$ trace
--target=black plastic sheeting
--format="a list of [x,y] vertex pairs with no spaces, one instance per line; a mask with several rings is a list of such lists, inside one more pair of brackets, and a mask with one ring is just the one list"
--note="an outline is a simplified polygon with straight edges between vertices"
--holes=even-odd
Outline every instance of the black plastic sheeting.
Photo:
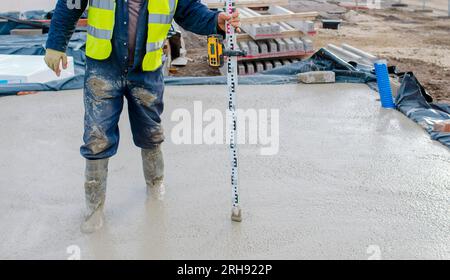
[[[281,67],[266,71],[256,75],[239,77],[239,83],[248,85],[257,84],[275,84],[298,83],[297,74],[312,71],[334,71],[336,75],[336,81],[344,83],[366,83],[372,86],[376,84],[376,77],[373,72],[367,70],[350,64],[335,56],[325,49],[321,49],[308,59]],[[206,85],[226,84],[226,76],[218,76],[216,77],[187,77],[183,78],[175,77],[167,77],[165,81],[167,85]]]
[[439,122],[447,120],[450,120],[450,105],[441,103],[437,103],[429,102],[433,100],[427,93],[423,86],[419,82],[412,72],[402,74],[402,83],[396,98],[396,103],[398,110],[417,123],[425,129],[430,135],[432,139],[440,142],[450,148],[450,133],[439,132],[434,130],[434,125]]
[[[32,20],[40,20],[47,19],[47,17],[49,13],[45,11],[41,10],[35,10],[31,11],[27,11],[23,13],[16,12],[0,13],[0,16],[5,16],[19,19],[17,18]],[[24,29],[31,28],[29,25],[17,23],[12,21],[7,21],[9,22],[4,22],[0,23],[0,35],[9,35],[11,30],[16,29]]]
[[[335,71],[337,82],[358,83],[375,83],[376,81],[374,74],[349,64],[330,53],[324,49],[321,49],[310,58],[302,61],[267,71],[257,75],[249,76],[243,76],[238,79],[241,84],[277,84],[296,83],[297,79],[296,74],[311,71]],[[69,44],[67,52],[69,56],[73,56],[75,64],[75,77],[47,83],[14,84],[0,85],[0,95],[14,95],[21,91],[54,91],[75,89],[79,89],[83,87],[83,80],[85,69],[85,64],[86,58],[84,53],[85,47],[85,32],[79,32],[74,34]],[[30,36],[8,36],[4,35],[0,37],[0,54],[41,55],[45,55],[45,43],[48,35]],[[203,85],[226,84],[226,77],[222,76],[214,77],[167,77],[165,81],[167,85]]]
[[[354,63],[348,63],[324,49],[320,49],[311,58],[295,63],[267,71],[256,75],[239,77],[239,83],[249,85],[298,83],[296,74],[312,71],[334,71],[336,75],[336,81],[344,83],[366,83],[373,89],[377,90],[376,77],[372,68]],[[433,123],[450,119],[450,105],[433,103],[431,98],[416,79],[412,73],[407,73],[402,76],[403,83],[397,94],[396,103],[399,110],[425,128],[430,134],[432,139],[439,141],[450,148],[450,134],[439,132],[433,130]],[[20,91],[54,91],[74,89],[82,89],[84,82],[85,64],[86,58],[84,53],[85,49],[85,32],[78,32],[72,37],[67,51],[68,55],[74,57],[75,67],[75,77],[43,84],[18,84],[0,85],[0,96],[13,95]],[[0,36],[0,54],[44,55],[47,35],[37,36]],[[164,80],[167,85],[209,85],[226,84],[226,77],[222,76],[215,77],[168,77]]]
[[[38,83],[14,84],[0,85],[0,96],[5,95],[14,95],[21,91],[53,91],[73,89],[79,89],[83,87],[84,79],[86,57],[85,56],[85,41],[86,37],[85,33],[80,32],[73,35],[68,47],[67,54],[74,57],[75,71],[75,76],[67,79],[48,82],[49,83]],[[0,35],[0,54],[21,55],[45,55],[45,46],[47,39],[47,35],[25,36]]]

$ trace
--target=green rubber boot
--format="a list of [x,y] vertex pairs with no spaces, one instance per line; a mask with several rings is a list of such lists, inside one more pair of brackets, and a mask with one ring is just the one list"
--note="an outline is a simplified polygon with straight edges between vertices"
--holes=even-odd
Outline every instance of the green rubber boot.
[[103,211],[106,195],[106,191],[108,167],[108,159],[103,159],[101,160],[87,160],[86,165],[85,178],[86,176],[85,187],[85,194],[87,210],[87,214],[85,220],[81,226],[81,231],[87,234],[95,232],[102,228],[104,217]]
[[159,200],[163,200],[165,192],[164,179],[164,161],[162,152],[161,145],[159,145],[152,149],[142,149],[142,155],[144,175],[147,187],[147,195],[151,197]]

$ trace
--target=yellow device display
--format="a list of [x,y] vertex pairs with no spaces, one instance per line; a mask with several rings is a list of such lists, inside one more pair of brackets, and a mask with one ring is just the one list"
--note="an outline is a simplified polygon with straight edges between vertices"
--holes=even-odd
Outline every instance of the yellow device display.
[[208,62],[211,67],[220,67],[224,65],[223,50],[223,37],[220,35],[212,35],[208,37]]
[[216,35],[218,34],[214,35],[210,35],[208,38],[208,62],[211,67],[221,67],[224,65],[225,61],[225,57],[238,56],[246,56],[246,53],[243,51],[237,50],[239,51],[233,51],[225,50],[223,41],[224,41],[222,35]]

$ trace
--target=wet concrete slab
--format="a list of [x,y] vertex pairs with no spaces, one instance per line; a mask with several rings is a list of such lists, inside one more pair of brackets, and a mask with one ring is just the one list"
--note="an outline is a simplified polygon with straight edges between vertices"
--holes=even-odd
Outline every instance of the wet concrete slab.
[[104,229],[94,235],[82,235],[79,230],[84,207],[83,186],[84,161],[77,151],[82,142],[83,101],[81,91],[45,93],[29,96],[0,98],[0,259],[65,259],[77,256],[78,250],[82,259],[237,259],[248,258],[267,259],[355,258],[359,259],[378,258],[450,258],[449,216],[450,154],[447,148],[431,140],[421,128],[397,111],[380,109],[376,94],[364,85],[335,84],[325,85],[240,86],[239,109],[279,109],[279,153],[271,156],[261,156],[261,145],[240,145],[240,183],[244,220],[240,225],[230,222],[231,188],[229,182],[228,149],[226,145],[175,145],[171,135],[178,122],[170,120],[173,113],[185,108],[193,114],[194,101],[202,101],[203,111],[216,108],[224,112],[227,105],[225,88],[221,86],[169,87],[166,92],[166,108],[164,119],[167,140],[163,147],[166,159],[167,195],[163,202],[147,200],[139,149],[133,146],[126,109],[121,120],[121,142],[118,155],[111,160],[106,209],[106,224]]

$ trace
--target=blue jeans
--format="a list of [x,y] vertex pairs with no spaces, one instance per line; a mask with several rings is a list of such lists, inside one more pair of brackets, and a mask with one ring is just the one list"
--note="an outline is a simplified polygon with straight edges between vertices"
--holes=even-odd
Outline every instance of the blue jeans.
[[[142,72],[142,61],[146,52],[148,13],[147,8],[149,0],[144,0],[138,19],[135,54],[133,66],[129,66],[130,62],[128,50],[128,27],[129,17],[127,1],[116,1],[115,23],[112,41],[113,50],[109,58],[103,61],[98,61],[87,58],[84,99],[85,109],[85,123],[84,144],[81,148],[81,153],[85,158],[94,160],[108,158],[116,154],[119,141],[119,134],[118,123],[123,107],[124,96],[128,101],[128,107],[134,142],[138,147],[149,149],[161,143],[164,139],[160,116],[163,111],[163,94],[164,88],[162,71]],[[218,11],[214,12],[210,10],[198,0],[178,0],[178,5],[174,18],[177,23],[185,29],[198,34],[207,35],[217,33]],[[88,0],[81,0],[81,9],[69,9],[66,0],[58,0],[52,20],[46,47],[52,49],[65,52],[70,38],[74,32],[76,23],[87,7]]]
[[150,149],[164,142],[164,135],[160,116],[164,110],[163,95],[164,91],[163,74],[161,69],[154,72],[134,72],[122,71],[122,67],[115,67],[106,61],[97,61],[88,58],[85,80],[84,99],[85,112],[84,125],[84,144],[80,149],[82,156],[88,159],[92,160],[109,158],[116,154],[120,138],[118,124],[124,103],[124,96],[127,100],[129,116],[133,138],[135,145],[144,149]]

